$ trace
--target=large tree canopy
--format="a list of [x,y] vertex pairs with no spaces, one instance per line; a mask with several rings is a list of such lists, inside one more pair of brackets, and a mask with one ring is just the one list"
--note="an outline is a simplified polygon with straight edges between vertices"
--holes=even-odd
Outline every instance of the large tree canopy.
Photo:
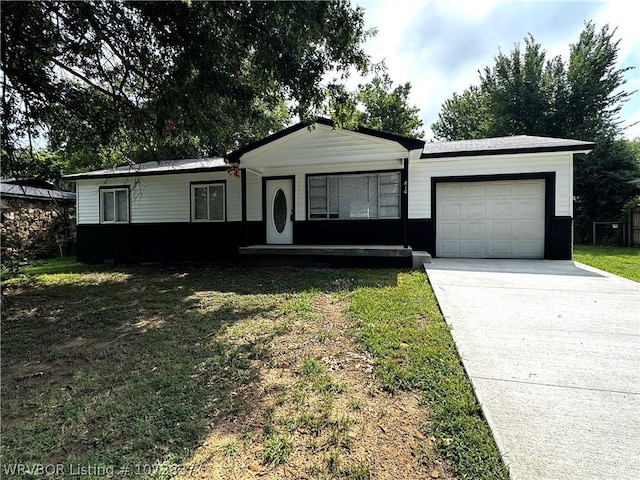
[[44,146],[62,156],[70,170],[80,170],[129,161],[220,154],[282,127],[292,117],[310,118],[319,110],[333,81],[339,84],[350,71],[366,72],[370,62],[361,45],[370,33],[364,30],[363,11],[344,1],[288,2],[137,2],[105,1],[2,2],[2,146],[3,174],[25,163],[25,155]]
[[509,54],[498,53],[493,66],[487,66],[479,72],[480,86],[472,86],[460,94],[455,94],[444,103],[438,117],[432,128],[438,139],[451,140],[522,134],[581,138],[587,140],[612,139],[621,133],[623,127],[619,115],[622,105],[634,93],[621,90],[625,83],[625,73],[632,68],[618,68],[617,61],[620,40],[614,41],[614,32],[607,25],[597,32],[594,23],[588,22],[576,43],[571,45],[569,58],[567,62],[558,56],[547,60],[545,51],[532,35],[525,38],[524,52],[518,43]]
[[481,69],[479,85],[470,87],[461,94],[455,94],[443,104],[438,120],[431,126],[437,138],[451,140],[523,134],[570,138],[597,142],[596,148],[590,155],[576,155],[574,167],[574,194],[576,202],[575,236],[578,241],[590,241],[592,220],[611,221],[619,220],[622,205],[636,193],[635,188],[626,181],[640,175],[640,163],[634,143],[620,140],[624,128],[620,119],[620,109],[633,93],[623,90],[625,75],[631,68],[619,68],[617,63],[620,40],[614,40],[615,31],[607,25],[598,31],[590,21],[581,33],[578,41],[570,46],[570,53],[567,61],[559,57],[546,59],[546,53],[531,35],[526,38],[523,51],[518,43],[509,54],[499,53],[495,58],[495,64]]
[[409,95],[412,87],[409,82],[393,87],[393,81],[384,69],[375,75],[369,83],[360,84],[354,92],[348,92],[343,89],[333,93],[329,106],[330,113],[338,125],[346,127],[361,126],[410,137],[422,138],[425,134],[422,129],[423,123],[419,115],[419,109],[409,104]]

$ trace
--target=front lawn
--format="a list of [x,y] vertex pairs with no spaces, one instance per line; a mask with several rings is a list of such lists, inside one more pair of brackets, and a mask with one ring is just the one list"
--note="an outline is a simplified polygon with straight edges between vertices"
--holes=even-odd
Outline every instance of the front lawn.
[[635,281],[640,282],[640,248],[596,246],[575,245],[574,250],[573,258],[577,261],[591,266]]
[[455,352],[453,342],[423,273],[395,269],[256,268],[204,265],[117,267],[81,267],[69,259],[38,265],[3,283],[2,360],[2,478],[32,478],[38,466],[54,465],[59,477],[76,478],[83,472],[89,477],[142,478],[202,477],[211,478],[440,478],[507,479],[506,471]]

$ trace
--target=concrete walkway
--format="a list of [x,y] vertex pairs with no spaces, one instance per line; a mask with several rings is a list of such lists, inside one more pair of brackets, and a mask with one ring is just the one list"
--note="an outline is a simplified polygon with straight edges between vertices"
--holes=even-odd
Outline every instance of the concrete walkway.
[[640,284],[571,261],[436,259],[425,268],[474,388],[513,479],[517,480],[572,479],[640,479]]

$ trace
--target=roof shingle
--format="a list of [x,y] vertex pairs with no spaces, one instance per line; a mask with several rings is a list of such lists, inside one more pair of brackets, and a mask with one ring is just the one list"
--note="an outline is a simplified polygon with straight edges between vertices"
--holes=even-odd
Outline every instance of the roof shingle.
[[499,137],[480,139],[426,143],[421,158],[437,158],[459,156],[474,156],[519,153],[532,153],[566,151],[591,151],[596,144],[590,142],[568,139],[523,135]]
[[65,175],[64,178],[68,180],[75,180],[91,178],[123,177],[169,173],[180,173],[221,170],[228,168],[230,165],[226,163],[224,159],[220,157],[212,158],[190,159],[175,160],[154,161],[131,165],[127,165],[113,168],[75,174]]

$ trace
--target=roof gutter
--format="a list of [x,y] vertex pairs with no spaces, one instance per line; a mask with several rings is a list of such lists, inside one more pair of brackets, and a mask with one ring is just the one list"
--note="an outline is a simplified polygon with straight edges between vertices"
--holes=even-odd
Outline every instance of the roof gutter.
[[592,151],[595,146],[595,143],[584,145],[555,146],[543,147],[518,148],[496,149],[474,150],[441,152],[433,153],[422,153],[420,159],[439,158],[463,157],[478,156],[505,155],[519,154],[542,153],[567,152],[576,153],[588,153]]

